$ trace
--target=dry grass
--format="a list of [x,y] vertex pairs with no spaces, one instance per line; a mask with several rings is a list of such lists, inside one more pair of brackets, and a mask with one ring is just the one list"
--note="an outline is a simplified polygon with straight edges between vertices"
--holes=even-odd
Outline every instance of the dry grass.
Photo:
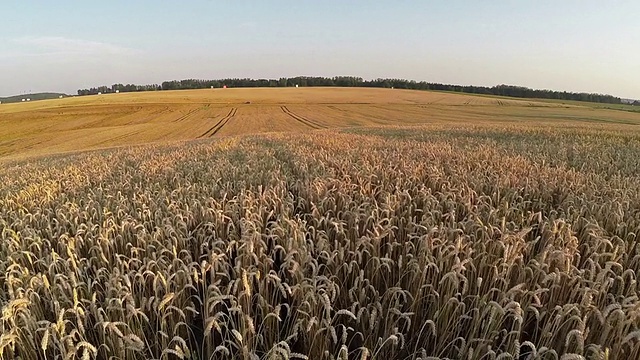
[[[634,113],[547,102],[498,98],[448,93],[382,89],[314,88],[278,88],[274,89],[226,89],[115,94],[51,100],[37,102],[0,105],[0,158],[11,159],[65,152],[149,143],[162,143],[207,137],[281,131],[303,132],[316,129],[361,126],[423,124],[461,122],[487,123],[520,121],[544,125],[573,124],[577,122],[640,124],[640,114]],[[234,108],[236,113],[229,119],[224,119]]]
[[[492,121],[490,108],[472,111],[460,106],[461,112],[453,122],[406,127],[353,128],[222,138],[176,145],[160,145],[86,153],[13,164],[0,170],[0,358],[7,359],[231,359],[640,359],[640,286],[636,278],[640,265],[640,168],[640,134],[633,126],[561,120],[554,129],[542,129],[530,121]],[[330,128],[335,108],[316,113],[313,104],[287,104],[288,111]],[[364,113],[367,107],[341,104],[338,109]],[[239,109],[231,132],[244,131]],[[299,122],[285,112],[274,110],[280,121]],[[380,122],[401,105],[384,107]],[[411,108],[411,118],[420,116],[420,108]],[[478,124],[465,121],[467,116],[480,119]]]

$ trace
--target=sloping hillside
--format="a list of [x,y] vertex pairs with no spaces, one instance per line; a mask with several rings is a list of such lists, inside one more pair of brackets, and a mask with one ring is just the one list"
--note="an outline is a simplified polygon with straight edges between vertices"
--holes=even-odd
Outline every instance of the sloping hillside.
[[189,140],[224,136],[273,132],[304,132],[322,129],[369,126],[394,126],[442,123],[515,123],[524,122],[537,126],[574,126],[579,123],[610,124],[635,128],[640,122],[640,114],[570,104],[436,92],[407,90],[344,88],[254,88],[250,89],[215,89],[95,95],[25,103],[5,104],[0,105],[0,158],[17,157],[152,143]]
[[70,96],[69,95],[61,93],[51,93],[48,92],[44,93],[38,93],[32,94],[16,95],[8,97],[0,97],[0,103],[11,103],[20,102],[24,99],[29,99],[32,101],[51,99],[59,98],[61,96],[66,97]]

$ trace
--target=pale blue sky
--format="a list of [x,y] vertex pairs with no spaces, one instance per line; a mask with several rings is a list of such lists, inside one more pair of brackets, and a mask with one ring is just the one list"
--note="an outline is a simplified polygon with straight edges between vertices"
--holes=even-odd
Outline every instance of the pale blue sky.
[[60,91],[74,93],[79,88],[118,83],[158,83],[171,79],[240,77],[269,78],[303,75],[353,75],[367,78],[394,77],[445,83],[483,85],[509,84],[558,90],[597,92],[640,99],[640,1],[551,0],[521,1],[404,0],[384,1],[329,0],[215,1],[211,0],[177,1],[142,0],[78,1],[37,1],[21,0],[0,2],[0,96],[32,91]]

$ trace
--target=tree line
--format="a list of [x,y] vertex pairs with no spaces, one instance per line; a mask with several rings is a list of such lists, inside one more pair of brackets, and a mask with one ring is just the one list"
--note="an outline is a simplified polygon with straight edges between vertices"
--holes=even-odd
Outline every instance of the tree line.
[[103,86],[78,90],[78,95],[94,95],[100,93],[151,91],[194,89],[214,88],[271,87],[320,87],[324,86],[341,87],[359,87],[446,91],[487,95],[493,95],[522,98],[532,98],[583,101],[603,103],[622,104],[622,99],[611,95],[592,93],[579,93],[573,92],[531,89],[526,87],[507,85],[499,85],[491,87],[481,86],[469,86],[434,83],[402,79],[383,79],[365,80],[361,77],[347,76],[325,77],[308,77],[301,76],[292,78],[266,79],[235,78],[212,80],[192,79],[165,81],[161,84],[142,85],[126,84],[115,84],[111,86]]
[[79,96],[88,95],[104,94],[120,92],[130,92],[153,91],[158,91],[162,89],[160,85],[144,85],[126,84],[128,85],[120,84],[114,84],[110,86],[104,86],[94,87],[87,89],[80,89],[76,92]]

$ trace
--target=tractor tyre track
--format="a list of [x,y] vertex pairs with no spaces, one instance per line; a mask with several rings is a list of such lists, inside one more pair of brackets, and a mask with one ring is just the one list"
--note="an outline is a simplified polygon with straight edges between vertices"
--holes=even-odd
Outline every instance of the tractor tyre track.
[[211,137],[221,130],[222,127],[226,125],[229,120],[236,115],[237,111],[237,108],[232,108],[227,115],[220,119],[216,124],[201,135],[197,138]]
[[180,122],[185,120],[197,112],[198,112],[202,109],[198,108],[187,112],[187,113],[173,120],[173,122]]
[[296,114],[292,112],[285,106],[281,106],[281,110],[286,114],[303,124],[310,127],[314,129],[317,129],[326,128],[326,126],[324,126],[314,121],[301,116]]

